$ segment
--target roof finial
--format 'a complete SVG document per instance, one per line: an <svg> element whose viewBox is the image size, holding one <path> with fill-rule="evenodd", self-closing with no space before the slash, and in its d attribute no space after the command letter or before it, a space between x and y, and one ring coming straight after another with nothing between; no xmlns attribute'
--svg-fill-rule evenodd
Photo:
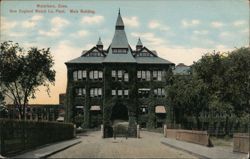
<svg viewBox="0 0 250 159"><path fill-rule="evenodd" d="M137 43L137 46L143 46L142 43L140 39L140 36Z"/></svg>
<svg viewBox="0 0 250 159"><path fill-rule="evenodd" d="M102 46L100 45L104 45L103 44L101 40L101 37L99 37L99 39L97 43L97 45Z"/></svg>
<svg viewBox="0 0 250 159"><path fill-rule="evenodd" d="M120 13L120 9L119 7L118 18L117 16L116 26L116 30L124 30L124 24Z"/></svg>

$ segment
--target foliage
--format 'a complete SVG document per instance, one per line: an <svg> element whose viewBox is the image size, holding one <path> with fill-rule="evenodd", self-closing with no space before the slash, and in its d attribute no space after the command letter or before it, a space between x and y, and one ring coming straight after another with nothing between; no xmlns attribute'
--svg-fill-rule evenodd
<svg viewBox="0 0 250 159"><path fill-rule="evenodd" d="M228 53L224 54L219 53L207 54L201 58L198 62L194 63L193 67L194 71L194 75L203 80L207 86L210 97L210 110L217 112L223 112L227 114L235 113L239 116L244 112L249 112L250 86L250 52L249 48L240 48Z"/></svg>
<svg viewBox="0 0 250 159"><path fill-rule="evenodd" d="M168 96L167 97L174 108L174 112L176 117L179 118L180 122L183 122L184 113L185 111L185 115L193 115L197 118L197 122L199 125L199 121L198 117L201 112L207 109L208 104L208 99L207 88L205 84L200 80L194 77L184 77L176 76L173 81L173 84L168 86L167 88L167 92Z"/></svg>
<svg viewBox="0 0 250 159"><path fill-rule="evenodd" d="M21 118L23 119L25 115L25 108L30 98L35 98L35 93L38 89L39 86L43 86L47 87L47 91L49 95L49 84L53 84L55 80L55 72L52 68L54 64L49 47L46 49L39 49L35 47L31 48L27 51L20 47L18 43L14 43L10 41L5 42L1 43L0 50L1 50L0 55L0 73L1 77L0 80L0 84L2 89L1 91L5 96L9 96L14 102L18 107Z"/></svg>
<svg viewBox="0 0 250 159"><path fill-rule="evenodd" d="M245 47L226 53L214 52L209 54L205 54L201 59L192 65L192 72L190 76L172 76L168 86L166 87L167 97L173 107L175 118L174 120L180 123L184 122L185 115L196 116L197 123L199 123L197 116L199 116L202 112L206 112L209 114L225 114L225 124L226 130L229 126L229 116L236 115L238 119L243 121L241 115L245 118L249 119L248 115L250 112L250 49Z"/></svg>
<svg viewBox="0 0 250 159"><path fill-rule="evenodd" d="M69 123L49 122L43 122L18 120L0 119L0 135L1 139L3 139L1 147L1 154L3 155L7 155L11 153L14 153L22 151L29 149L33 149L38 146L44 145L50 143L71 139L74 137L74 128L73 124Z"/></svg>

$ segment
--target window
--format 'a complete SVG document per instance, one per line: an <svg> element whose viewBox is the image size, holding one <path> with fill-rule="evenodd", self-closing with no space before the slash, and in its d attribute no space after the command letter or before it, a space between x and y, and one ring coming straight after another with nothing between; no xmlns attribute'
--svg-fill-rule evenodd
<svg viewBox="0 0 250 159"><path fill-rule="evenodd" d="M113 96L117 96L116 95L119 97L121 97L128 98L129 96L129 90L127 89L121 90L117 90L113 89L111 92L112 97Z"/></svg>
<svg viewBox="0 0 250 159"><path fill-rule="evenodd" d="M116 90L112 90L112 96L116 96Z"/></svg>
<svg viewBox="0 0 250 159"><path fill-rule="evenodd" d="M82 96L82 89L78 89L78 96Z"/></svg>
<svg viewBox="0 0 250 159"><path fill-rule="evenodd" d="M85 70L76 70L78 71L74 71L73 74L73 80L75 81L84 79L85 81L87 77L87 71Z"/></svg>
<svg viewBox="0 0 250 159"><path fill-rule="evenodd" d="M86 94L86 89L84 88L76 88L75 91L76 95L79 96L85 96Z"/></svg>
<svg viewBox="0 0 250 159"><path fill-rule="evenodd" d="M103 78L103 72L101 71L99 71L99 76L98 74L100 80L101 79Z"/></svg>
<svg viewBox="0 0 250 159"><path fill-rule="evenodd" d="M124 81L129 81L129 77L128 73L124 73Z"/></svg>
<svg viewBox="0 0 250 159"><path fill-rule="evenodd" d="M141 71L137 71L137 78L140 79L141 79Z"/></svg>
<svg viewBox="0 0 250 159"><path fill-rule="evenodd" d="M94 88L94 96L97 97L98 95L98 88Z"/></svg>
<svg viewBox="0 0 250 159"><path fill-rule="evenodd" d="M90 97L94 97L94 89L90 89Z"/></svg>
<svg viewBox="0 0 250 159"><path fill-rule="evenodd" d="M76 110L76 114L79 115L84 115L84 106L75 106Z"/></svg>
<svg viewBox="0 0 250 159"><path fill-rule="evenodd" d="M162 81L163 80L164 72L165 71L157 70L159 71L154 70L153 73L153 80Z"/></svg>
<svg viewBox="0 0 250 159"><path fill-rule="evenodd" d="M156 88L158 89L154 89L154 93L155 97L164 97L165 96L165 92L164 88Z"/></svg>
<svg viewBox="0 0 250 159"><path fill-rule="evenodd" d="M157 71L158 75L157 74L157 79L158 81L162 81L162 71Z"/></svg>
<svg viewBox="0 0 250 159"><path fill-rule="evenodd" d="M118 90L118 96L122 96L123 92L122 94L122 90Z"/></svg>
<svg viewBox="0 0 250 159"><path fill-rule="evenodd" d="M83 78L87 78L87 71L85 70L83 70L82 75Z"/></svg>
<svg viewBox="0 0 250 159"><path fill-rule="evenodd" d="M151 73L148 69L147 71L143 70L141 71L137 71L137 77L139 80L143 80L150 81L151 79Z"/></svg>
<svg viewBox="0 0 250 159"><path fill-rule="evenodd" d="M146 105L141 105L140 108L140 114L147 114L148 112L148 106Z"/></svg>
<svg viewBox="0 0 250 159"><path fill-rule="evenodd" d="M112 70L111 75L112 73L112 79L115 80L116 78L116 70Z"/></svg>
<svg viewBox="0 0 250 159"><path fill-rule="evenodd" d="M161 88L158 88L158 95L161 96L162 96L162 93Z"/></svg>
<svg viewBox="0 0 250 159"><path fill-rule="evenodd" d="M150 88L139 88L138 91L138 97L141 98L148 98L150 94Z"/></svg>
<svg viewBox="0 0 250 159"><path fill-rule="evenodd" d="M127 53L127 49L125 48L113 48L112 51L114 54L126 54Z"/></svg>
<svg viewBox="0 0 250 159"><path fill-rule="evenodd" d="M85 97L86 93L86 89L84 87L82 90L82 93Z"/></svg>
<svg viewBox="0 0 250 159"><path fill-rule="evenodd" d="M73 80L76 81L77 81L77 71L74 71L73 74Z"/></svg>
<svg viewBox="0 0 250 159"><path fill-rule="evenodd" d="M150 81L150 71L146 71L146 81Z"/></svg>
<svg viewBox="0 0 250 159"><path fill-rule="evenodd" d="M94 73L94 79L98 79L98 71L95 70Z"/></svg>
<svg viewBox="0 0 250 159"><path fill-rule="evenodd" d="M81 79L82 79L82 71L80 70L78 70L78 80Z"/></svg>
<svg viewBox="0 0 250 159"><path fill-rule="evenodd" d="M118 80L122 80L122 70L118 70Z"/></svg>
<svg viewBox="0 0 250 159"><path fill-rule="evenodd" d="M147 52L141 52L137 55L143 57L152 57L153 55L151 53Z"/></svg>
<svg viewBox="0 0 250 159"><path fill-rule="evenodd" d="M100 52L92 52L86 55L87 56L98 57L103 56Z"/></svg>
<svg viewBox="0 0 250 159"><path fill-rule="evenodd" d="M129 81L129 75L127 71L125 70L112 70L111 75L112 76L112 80L116 80L120 81L124 80L122 81Z"/></svg>
<svg viewBox="0 0 250 159"><path fill-rule="evenodd" d="M124 90L124 96L128 96L128 90Z"/></svg>
<svg viewBox="0 0 250 159"><path fill-rule="evenodd" d="M157 89L154 89L154 94L156 98L158 94L158 93Z"/></svg>
<svg viewBox="0 0 250 159"><path fill-rule="evenodd" d="M162 92L162 93L163 98L166 94L165 93L165 89L163 87Z"/></svg>
<svg viewBox="0 0 250 159"><path fill-rule="evenodd" d="M89 79L94 79L93 76L94 72L93 74L93 71L90 71L89 74Z"/></svg>
<svg viewBox="0 0 250 159"><path fill-rule="evenodd" d="M153 71L153 80L157 80L157 71Z"/></svg>
<svg viewBox="0 0 250 159"><path fill-rule="evenodd" d="M102 88L98 88L98 96L101 97L102 95Z"/></svg>
<svg viewBox="0 0 250 159"><path fill-rule="evenodd" d="M102 88L91 88L90 91L90 97L101 97L102 95Z"/></svg>
<svg viewBox="0 0 250 159"><path fill-rule="evenodd" d="M103 75L102 71L94 70L95 71L90 71L89 75L89 79L94 80L92 79L97 80L99 80L97 79L102 80L103 76Z"/></svg>
<svg viewBox="0 0 250 159"><path fill-rule="evenodd" d="M142 71L142 80L145 80L146 78L146 76L145 71Z"/></svg>

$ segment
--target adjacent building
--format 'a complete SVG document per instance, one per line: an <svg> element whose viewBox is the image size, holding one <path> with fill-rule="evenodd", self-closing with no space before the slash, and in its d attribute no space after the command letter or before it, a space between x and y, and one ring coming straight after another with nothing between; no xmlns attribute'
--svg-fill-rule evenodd
<svg viewBox="0 0 250 159"><path fill-rule="evenodd" d="M132 49L127 39L125 28L121 15L119 11L115 26L115 32L111 43L105 50L100 37L95 47L94 45L90 50L82 52L81 56L65 63L67 67L67 87L65 99L65 120L69 122L74 122L79 126L88 128L97 127L103 123L105 131L104 136L109 136L111 126L115 120L129 121L129 131L131 136L135 135L135 127L138 123L143 127L153 128L158 127L162 127L163 123L170 121L170 108L166 99L165 89L167 72L171 71L175 64L158 56L156 51L144 46L142 42L139 38L135 49Z"/></svg>

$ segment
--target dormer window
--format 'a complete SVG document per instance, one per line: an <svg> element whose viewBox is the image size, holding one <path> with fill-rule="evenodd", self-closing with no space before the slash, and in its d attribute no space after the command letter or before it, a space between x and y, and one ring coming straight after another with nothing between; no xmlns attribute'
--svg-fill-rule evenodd
<svg viewBox="0 0 250 159"><path fill-rule="evenodd" d="M138 53L138 56L143 57L152 57L154 56L150 53L146 52L142 52Z"/></svg>
<svg viewBox="0 0 250 159"><path fill-rule="evenodd" d="M127 54L128 49L126 48L113 48L112 51L114 54Z"/></svg>
<svg viewBox="0 0 250 159"><path fill-rule="evenodd" d="M86 55L86 56L95 57L102 57L104 55L102 53L98 52L91 52L87 54Z"/></svg>

